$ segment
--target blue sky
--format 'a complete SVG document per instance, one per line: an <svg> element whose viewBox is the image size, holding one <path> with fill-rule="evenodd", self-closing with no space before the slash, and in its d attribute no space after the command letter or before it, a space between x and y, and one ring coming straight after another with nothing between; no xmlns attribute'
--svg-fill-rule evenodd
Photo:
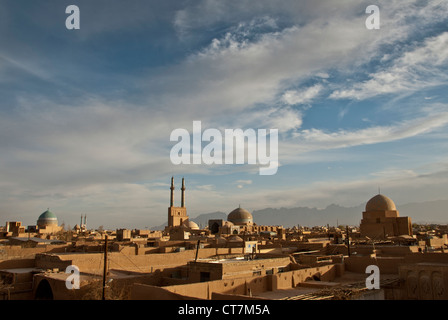
<svg viewBox="0 0 448 320"><path fill-rule="evenodd" d="M35 224L38 215L49 207L62 221L72 226L78 222L81 214L87 214L89 226L140 228L157 225L166 221L171 175L176 181L176 203L180 203L181 178L186 177L188 213L192 216L213 211L229 212L239 205L251 211L264 208L306 206L323 208L332 203L351 207L364 203L379 190L399 204L447 199L448 173L447 151L448 109L447 98L448 70L448 3L444 1L309 1L287 0L107 1L48 1L42 2L1 0L0 5L0 197L0 222L19 220L26 224ZM255 165L173 165L170 160L170 133L177 128L192 130L193 121L201 121L203 129L279 129L279 170L274 176L260 176ZM376 4L380 10L380 30L368 30L365 25L367 5ZM80 8L80 30L67 30L65 7L74 4Z"/></svg>

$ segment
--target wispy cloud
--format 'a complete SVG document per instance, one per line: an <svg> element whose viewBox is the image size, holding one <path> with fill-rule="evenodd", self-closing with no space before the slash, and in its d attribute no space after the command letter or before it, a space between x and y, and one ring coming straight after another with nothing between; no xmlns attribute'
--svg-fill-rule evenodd
<svg viewBox="0 0 448 320"><path fill-rule="evenodd" d="M427 88L447 84L448 46L448 31L435 37L428 39L420 46L404 53L401 57L395 60L391 66L370 75L370 79L363 82L354 84L351 88L335 90L329 98L338 99L344 98L361 100L373 97L379 95L406 92L415 92Z"/></svg>
<svg viewBox="0 0 448 320"><path fill-rule="evenodd" d="M447 125L448 123L448 112L434 114L429 114L424 117L404 121L388 126L375 126L352 131L345 130L341 130L334 132L328 132L318 129L302 130L296 134L297 149L304 151L343 148L352 146L381 143L403 139L426 133Z"/></svg>
<svg viewBox="0 0 448 320"><path fill-rule="evenodd" d="M249 185L253 184L252 183L252 180L237 180L235 183L237 184L237 188L240 189L244 188L244 186Z"/></svg>
<svg viewBox="0 0 448 320"><path fill-rule="evenodd" d="M354 159L348 147L402 140L441 130L448 124L446 104L433 109L433 98L422 101L419 110L400 104L407 112L394 111L378 121L374 112L366 114L367 107L377 110L383 107L383 101L375 100L371 105L359 107L357 117L352 117L343 99L360 100L373 99L388 93L399 103L398 95L447 84L448 33L437 33L438 27L446 22L447 1L411 1L405 5L400 1L380 1L382 26L376 33L365 28L365 5L356 0L332 1L300 1L199 0L183 2L170 1L166 3L135 1L131 4L82 2L82 26L79 33L67 33L63 28L63 6L55 1L28 9L14 1L2 3L0 13L0 38L4 44L0 53L1 94L0 109L0 212L24 212L55 205L68 212L91 210L103 215L120 216L124 207L132 208L142 219L165 219L167 192L165 183L155 182L177 174L189 174L196 187L189 189L189 205L197 210L234 208L239 201L256 205L294 205L300 200L313 199L318 201L370 183L347 178L342 192L337 192L338 182L323 187L329 180L310 179L311 189L292 187L288 177L277 175L259 185L253 176L259 169L247 166L174 166L169 161L170 132L177 128L191 129L192 120L201 120L205 128L278 128L280 133L279 161L300 172L304 160L312 164L314 151L343 149L345 158ZM367 171L367 179L382 179L389 165ZM422 96L444 99L444 92L421 92ZM14 27L15 18L29 19L29 23ZM443 147L437 157L444 158ZM323 107L307 109L311 104ZM436 155L426 161L431 164ZM320 157L319 161L333 160Z"/></svg>
<svg viewBox="0 0 448 320"><path fill-rule="evenodd" d="M284 93L282 97L282 101L290 105L301 104L306 104L310 103L313 99L317 97L323 88L322 84L317 84L313 86L299 91L300 90L289 90Z"/></svg>

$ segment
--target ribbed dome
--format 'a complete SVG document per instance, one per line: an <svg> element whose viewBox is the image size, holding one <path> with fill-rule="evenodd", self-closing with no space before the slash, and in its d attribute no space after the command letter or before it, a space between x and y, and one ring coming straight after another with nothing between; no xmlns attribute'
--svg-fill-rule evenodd
<svg viewBox="0 0 448 320"><path fill-rule="evenodd" d="M227 220L231 222L236 225L241 225L252 224L253 222L253 218L252 214L248 211L244 209L240 208L238 208L229 213Z"/></svg>
<svg viewBox="0 0 448 320"><path fill-rule="evenodd" d="M395 204L391 199L386 196L379 194L372 198L367 202L365 212L372 211L392 211L396 210L396 208Z"/></svg>
<svg viewBox="0 0 448 320"><path fill-rule="evenodd" d="M40 226L53 225L57 225L58 223L57 216L48 209L40 215L37 221L37 225Z"/></svg>

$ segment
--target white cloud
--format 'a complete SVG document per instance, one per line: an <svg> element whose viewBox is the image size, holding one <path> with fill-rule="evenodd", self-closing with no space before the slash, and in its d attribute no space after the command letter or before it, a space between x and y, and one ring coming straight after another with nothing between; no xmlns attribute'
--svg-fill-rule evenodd
<svg viewBox="0 0 448 320"><path fill-rule="evenodd" d="M340 130L336 132L329 133L318 129L303 130L296 134L298 149L304 151L341 148L353 146L385 142L403 139L426 133L448 124L448 112L426 115L425 117L404 121L388 126L379 126L366 128L353 131Z"/></svg>
<svg viewBox="0 0 448 320"><path fill-rule="evenodd" d="M418 177L418 172L417 174L414 170L408 169L395 168L392 168L383 170L379 171L373 172L369 175L371 175L375 177L382 177L392 179L408 177L410 178L414 177Z"/></svg>
<svg viewBox="0 0 448 320"><path fill-rule="evenodd" d="M363 22L356 19L344 19L340 15L315 20L303 26L292 26L276 31L268 31L255 37L241 37L240 33L227 33L223 36L212 40L209 45L199 52L189 56L186 61L157 75L157 78L153 78L148 88L160 94L155 97L161 107L182 111L184 116L186 111L190 114L200 114L203 119L221 116L232 117L232 113L252 109L259 104L271 105L275 103L279 93L290 87L295 81L316 73L323 75L326 68L348 65L359 58L364 59L372 47L370 43L374 36L363 29ZM316 96L321 87L317 85L301 95L297 93L291 95L290 102L310 99ZM151 94L151 101L155 100Z"/></svg>
<svg viewBox="0 0 448 320"><path fill-rule="evenodd" d="M446 84L448 79L446 67L448 63L448 31L432 38L426 39L423 45L405 53L399 58L395 60L391 66L370 75L370 79L366 81L353 85L351 88L335 90L330 96L330 98L337 99L345 98L361 100L379 95L391 93L411 92L415 92L422 89L439 85Z"/></svg>
<svg viewBox="0 0 448 320"><path fill-rule="evenodd" d="M313 99L317 97L323 88L322 84L317 84L313 86L300 91L296 90L289 90L284 93L282 97L282 101L290 105L301 104L306 104L310 103Z"/></svg>
<svg viewBox="0 0 448 320"><path fill-rule="evenodd" d="M133 206L146 219L144 206L156 206L147 219L153 215L165 219L167 191L159 189L165 184L144 186L134 183L170 176L179 172L223 174L234 169L229 166L214 168L207 166L172 166L169 160L169 132L178 127L190 128L193 120L201 120L216 127L237 128L277 128L285 132L302 128L303 115L301 111L275 104L281 92L286 104L311 103L324 89L320 84L301 91L284 91L312 76L329 79L328 69L356 68L377 54L377 49L398 39L406 39L406 35L423 24L442 20L447 11L441 9L446 4L431 2L425 7L403 6L401 1L386 1L381 15L384 25L379 33L365 30L362 4L357 1L344 1L336 7L334 1L300 2L294 0L281 2L265 1L229 1L205 0L187 4L173 17L176 29L186 39L223 23L226 32L210 41L206 47L192 53L177 64L150 70L143 76L125 73L123 77L132 80L132 89L141 90L140 105L100 97L75 99L71 105L61 106L54 100L28 96L19 100L12 113L2 113L0 120L0 146L3 154L0 163L0 182L2 210L20 212L27 211L30 207L45 208L53 203L72 212L96 207L101 214L121 214ZM410 89L446 80L435 66L444 67L447 55L447 35L440 35L394 60L394 56L387 57L391 65L372 75L371 80L352 88L344 88L332 97L366 98L376 93ZM428 132L448 123L447 112L417 119L352 131L341 130L333 132L317 129L299 131L293 140L280 142L282 162L298 163L303 152L398 140ZM260 192L249 194L254 205L281 205L296 204L296 195L303 191L303 197L324 199L326 189L316 187L308 192L296 189L285 198L281 192ZM229 196L213 189L212 185L203 184L191 191L192 208L226 208ZM59 79L63 71L41 67L54 65L43 57L36 56L25 65L21 56L9 55L15 58L7 63L44 78ZM85 38L115 31L122 27L133 27L148 17L141 9L138 19L130 19L132 14L128 12L126 19L109 30L104 21L121 13L108 9L95 23L97 28L86 34ZM248 194L238 194L235 203L247 198ZM278 21L286 12L289 20L284 24ZM407 17L414 17L418 24L405 23ZM421 75L434 75L428 84ZM238 167L242 174L254 168ZM232 185L244 187L250 179ZM80 199L84 206L73 204ZM27 198L27 206L21 204Z"/></svg>
<svg viewBox="0 0 448 320"><path fill-rule="evenodd" d="M245 185L249 185L252 184L252 180L237 180L235 183L237 184L237 188L241 189L244 188Z"/></svg>
<svg viewBox="0 0 448 320"><path fill-rule="evenodd" d="M195 187L199 190L205 191L209 191L214 190L215 186L210 184L206 185L202 185Z"/></svg>
<svg viewBox="0 0 448 320"><path fill-rule="evenodd" d="M325 72L320 72L316 73L316 76L323 79L327 79L331 76L327 73Z"/></svg>

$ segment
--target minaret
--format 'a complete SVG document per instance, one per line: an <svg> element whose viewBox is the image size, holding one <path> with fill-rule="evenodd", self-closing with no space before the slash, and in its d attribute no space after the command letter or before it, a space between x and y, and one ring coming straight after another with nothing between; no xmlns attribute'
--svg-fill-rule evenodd
<svg viewBox="0 0 448 320"><path fill-rule="evenodd" d="M170 186L171 191L170 202L170 207L173 207L174 205L174 188L175 190L174 183L174 177L172 177L171 182L171 188Z"/></svg>
<svg viewBox="0 0 448 320"><path fill-rule="evenodd" d="M181 206L174 206L174 189L175 191L174 182L174 176L171 179L171 185L170 189L171 191L170 202L170 206L168 209L168 225L166 230L170 231L169 230L174 227L174 228L182 226L186 222L190 219L188 218L187 211L185 205L185 179L182 177L181 197Z"/></svg>
<svg viewBox="0 0 448 320"><path fill-rule="evenodd" d="M84 227L86 227L86 213L84 216Z"/></svg>
<svg viewBox="0 0 448 320"><path fill-rule="evenodd" d="M181 207L185 207L185 181L183 177L182 180L182 186L181 191L182 189L181 198Z"/></svg>

